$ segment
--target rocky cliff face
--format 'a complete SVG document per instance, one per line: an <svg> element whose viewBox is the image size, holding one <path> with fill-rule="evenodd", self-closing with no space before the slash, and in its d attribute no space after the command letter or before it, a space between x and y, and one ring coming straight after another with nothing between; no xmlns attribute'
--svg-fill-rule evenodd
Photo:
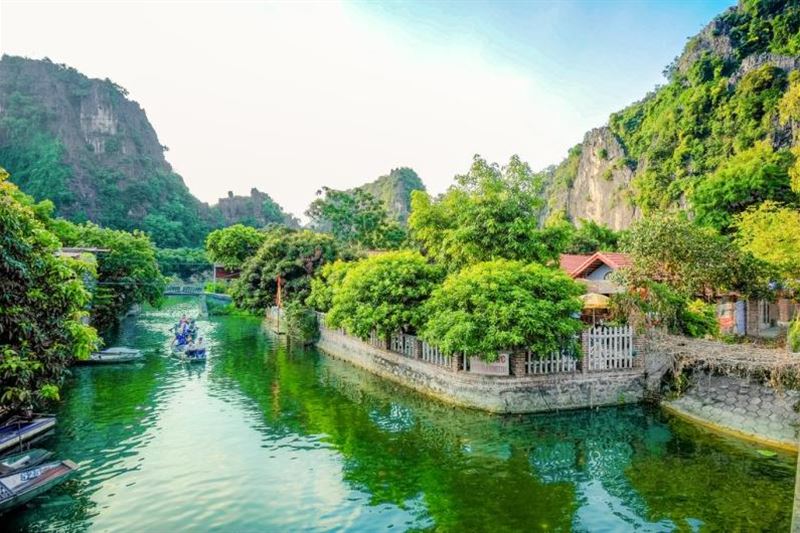
<svg viewBox="0 0 800 533"><path fill-rule="evenodd" d="M780 119L782 102L791 97L790 89L799 83L796 72L800 69L800 7L794 3L766 2L754 0L726 10L688 42L682 54L664 71L670 81L641 100L612 115L609 125L591 130L560 164L544 171L547 205L541 220L561 211L576 223L585 218L618 230L626 228L636 219L651 210L675 207L693 211L691 191L730 158L765 140L775 152L789 150L798 143L798 119Z"/></svg>
<svg viewBox="0 0 800 533"><path fill-rule="evenodd" d="M283 211L266 195L259 193L246 200L258 204L256 208L240 208L238 201L229 202L225 212L201 202L192 195L179 175L174 172L165 157L166 147L161 144L143 109L135 102L127 98L127 92L109 80L90 79L72 68L45 60L33 60L5 55L0 62L0 165L6 168L20 188L38 200L49 199L56 203L56 214L78 221L90 220L112 228L127 229L142 229L149 232L161 246L199 246L207 232L226 223L245 221L236 217L239 212L250 221L284 216Z"/></svg>
<svg viewBox="0 0 800 533"><path fill-rule="evenodd" d="M227 197L219 199L216 206L223 218L225 225L231 225L237 223L242 223L256 227L260 227L272 224L281 224L296 228L300 226L298 220L290 214L286 214L276 202L268 194L252 188L249 196L238 196L229 191Z"/></svg>
<svg viewBox="0 0 800 533"><path fill-rule="evenodd" d="M425 191L425 187L422 181L413 169L406 167L401 167L396 169L392 169L389 174L381 176L374 181L358 187L381 201L391 218L402 224L406 224L410 211L410 202L411 192L415 190Z"/></svg>
<svg viewBox="0 0 800 533"><path fill-rule="evenodd" d="M578 153L573 154L573 161L567 160L558 168L550 170L547 194L549 198L547 214L561 211L574 221L591 220L615 229L628 227L641 214L634 204L631 194L631 182L634 174L623 147L607 126L589 131L585 136ZM557 169L566 174L560 182L553 182Z"/></svg>

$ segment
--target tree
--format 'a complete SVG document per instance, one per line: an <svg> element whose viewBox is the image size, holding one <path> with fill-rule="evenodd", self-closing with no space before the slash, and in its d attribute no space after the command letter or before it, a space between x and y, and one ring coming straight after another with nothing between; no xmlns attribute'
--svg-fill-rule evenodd
<svg viewBox="0 0 800 533"><path fill-rule="evenodd" d="M584 220L577 229L571 232L570 238L564 252L571 254L591 254L600 251L616 251L618 244L620 233L614 231L607 227L590 220Z"/></svg>
<svg viewBox="0 0 800 533"><path fill-rule="evenodd" d="M82 322L91 297L83 282L84 277L93 277L92 265L56 256L60 242L36 217L34 209L18 200L20 193L8 180L8 174L0 167L0 392L0 405L9 410L32 410L48 400L58 399L60 386L67 366L75 358L87 358L97 342L96 331Z"/></svg>
<svg viewBox="0 0 800 533"><path fill-rule="evenodd" d="M770 279L769 269L749 254L743 253L726 237L721 235L711 228L698 226L681 214L673 213L663 213L638 220L623 237L621 249L631 255L633 264L622 272L628 284L634 286L642 286L651 280L664 283L688 297L700 296L707 300L721 292L738 291L748 295L762 294L767 290Z"/></svg>
<svg viewBox="0 0 800 533"><path fill-rule="evenodd" d="M317 193L323 196L314 200L306 213L316 228L331 233L342 243L359 245L371 249L397 248L405 238L405 232L401 226L390 219L381 201L365 190L358 188L351 191L340 191L325 187Z"/></svg>
<svg viewBox="0 0 800 533"><path fill-rule="evenodd" d="M775 202L767 201L756 207L752 207L736 217L734 224L737 231L735 239L737 244L745 251L775 267L782 280L796 283L800 282L800 210L795 209L781 205Z"/></svg>
<svg viewBox="0 0 800 533"><path fill-rule="evenodd" d="M442 278L441 269L428 263L424 257L415 251L396 251L383 253L362 260L349 267L340 286L333 292L332 305L326 319L333 327L345 327L349 332L362 338L367 338L374 331L380 335L388 335L397 331L414 332L426 321L422 305Z"/></svg>
<svg viewBox="0 0 800 533"><path fill-rule="evenodd" d="M318 311L323 312L327 312L333 304L333 298L336 293L342 286L345 276L354 263L337 260L335 262L326 264L321 268L317 275L312 278L310 284L310 293L305 303Z"/></svg>
<svg viewBox="0 0 800 533"><path fill-rule="evenodd" d="M573 343L575 335L581 331L583 325L576 317L583 307L578 297L584 289L562 272L538 264L500 259L476 264L448 276L442 286L434 290L423 311L427 319L421 335L426 341L439 347L446 353L461 353L491 361L496 359L498 352L505 350L529 349L539 357L545 357Z"/></svg>
<svg viewBox="0 0 800 533"><path fill-rule="evenodd" d="M543 262L554 261L565 244L566 236L562 225L539 229L539 216L543 203L541 197L541 179L533 173L528 165L515 156L502 169L496 164L489 164L476 154L469 172L456 178L456 184L443 195L435 199L420 191L412 191L412 210L409 220L409 226L412 237L422 248L424 253L439 263L454 270L476 262L501 258Z"/></svg>
<svg viewBox="0 0 800 533"><path fill-rule="evenodd" d="M130 232L100 227L92 223L74 224L62 219L53 222L52 227L65 246L93 247L108 250L97 254L97 282L93 289L91 312L92 323L99 329L104 329L116 323L120 317L134 305L146 303L157 305L162 298L166 282L159 270L155 247L147 235L137 230Z"/></svg>
<svg viewBox="0 0 800 533"><path fill-rule="evenodd" d="M727 230L731 224L735 215L751 206L766 200L775 200L781 202L795 202L795 196L791 188L788 170L793 160L792 154L786 150L774 152L768 143L762 142L728 159L720 168L699 184L691 195L691 201L699 223L721 230Z"/></svg>
<svg viewBox="0 0 800 533"><path fill-rule="evenodd" d="M264 242L266 237L264 231L240 224L236 224L229 227L213 231L206 237L205 246L208 257L212 262L220 264L227 269L239 269L248 258L252 257Z"/></svg>
<svg viewBox="0 0 800 533"><path fill-rule="evenodd" d="M316 233L309 230L296 231L283 228L276 228L265 233L263 243L256 253L244 263L239 279L234 282L231 293L236 306L255 311L263 310L274 302L277 294L277 280L279 275L283 284L283 297L287 300L295 299L302 301L308 296L312 276L324 265L337 259L340 255L339 246L331 235Z"/></svg>
<svg viewBox="0 0 800 533"><path fill-rule="evenodd" d="M185 248L163 249L159 248L156 252L156 256L161 273L166 276L176 276L183 280L188 280L192 277L210 272L213 267L205 252L202 248Z"/></svg>

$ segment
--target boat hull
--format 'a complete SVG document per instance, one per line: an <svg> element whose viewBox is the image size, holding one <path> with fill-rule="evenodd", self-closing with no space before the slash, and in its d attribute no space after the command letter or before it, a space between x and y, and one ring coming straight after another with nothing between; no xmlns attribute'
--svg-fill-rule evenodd
<svg viewBox="0 0 800 533"><path fill-rule="evenodd" d="M56 425L56 419L53 417L39 417L32 420L26 421L11 421L0 428L0 452L7 450L25 443L51 430Z"/></svg>
<svg viewBox="0 0 800 533"><path fill-rule="evenodd" d="M24 470L14 474L0 477L0 515L28 502L58 485L67 479L77 471L77 465L68 460L61 462L49 463Z"/></svg>

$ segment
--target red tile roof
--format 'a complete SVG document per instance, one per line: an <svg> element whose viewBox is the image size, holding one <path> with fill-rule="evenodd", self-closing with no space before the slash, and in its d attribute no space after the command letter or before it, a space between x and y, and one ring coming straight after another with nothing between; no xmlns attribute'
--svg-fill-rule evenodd
<svg viewBox="0 0 800 533"><path fill-rule="evenodd" d="M560 265L561 269L565 270L570 275L576 268L580 266L591 256L589 255L567 254L560 254Z"/></svg>
<svg viewBox="0 0 800 533"><path fill-rule="evenodd" d="M596 268L601 263L605 264L614 270L629 266L632 262L629 255L623 253L609 252L598 252L591 255L562 254L560 257L560 267L574 278L579 278L586 273L587 270Z"/></svg>

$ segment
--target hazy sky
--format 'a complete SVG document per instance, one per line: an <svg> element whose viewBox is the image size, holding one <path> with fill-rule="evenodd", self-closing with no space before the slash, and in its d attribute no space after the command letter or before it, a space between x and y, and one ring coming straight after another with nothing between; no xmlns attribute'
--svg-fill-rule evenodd
<svg viewBox="0 0 800 533"><path fill-rule="evenodd" d="M456 173L466 171L475 152L500 163L516 152L536 169L559 162L588 129L605 124L610 113L639 98L663 80L661 73L692 35L735 0L640 2L631 1L339 3L333 2L45 2L0 0L0 49L5 53L64 62L91 77L108 78L125 87L146 111L162 142L171 149L166 156L197 197L212 202L229 190L246 195L253 186L267 192L290 211L300 215L322 185L345 189L372 179L398 166L414 167L432 192L444 191Z"/></svg>

